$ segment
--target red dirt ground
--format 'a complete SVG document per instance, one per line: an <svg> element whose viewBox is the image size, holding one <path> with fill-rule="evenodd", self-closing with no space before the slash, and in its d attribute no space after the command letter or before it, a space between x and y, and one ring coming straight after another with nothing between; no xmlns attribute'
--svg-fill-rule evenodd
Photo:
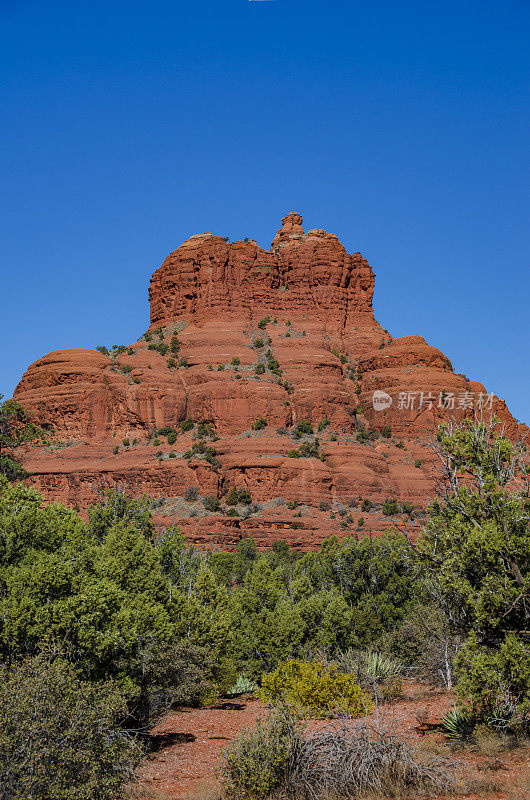
<svg viewBox="0 0 530 800"><path fill-rule="evenodd" d="M216 774L220 751L243 730L252 726L260 715L265 715L267 710L263 703L253 699L239 698L233 702L241 708L230 710L214 707L202 709L177 711L167 716L151 731L156 734L178 733L194 735L195 740L171 745L149 756L138 772L139 782L131 796L145 800L218 800L222 792ZM470 766L470 778L479 781L497 783L501 791L488 790L486 786L478 790L478 794L458 795L469 800L482 800L486 797L492 800L530 800L530 747L520 747L516 749L486 755L474 747L455 753L454 757ZM444 737L438 732L428 730L429 726L420 726L417 717L421 709L430 725L438 724L441 717L455 702L454 694L407 682L403 699L384 708L385 716L394 721L402 734L422 747L444 747ZM309 728L320 726L322 722L310 721Z"/></svg>

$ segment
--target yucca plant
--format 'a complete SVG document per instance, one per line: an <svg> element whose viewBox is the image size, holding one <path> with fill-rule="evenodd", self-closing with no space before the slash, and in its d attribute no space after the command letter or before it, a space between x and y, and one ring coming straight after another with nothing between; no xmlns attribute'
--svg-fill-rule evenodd
<svg viewBox="0 0 530 800"><path fill-rule="evenodd" d="M386 657L375 651L370 651L364 652L350 648L338 656L337 663L339 669L343 672L355 674L360 682L380 683L402 674L403 666L402 662Z"/></svg>
<svg viewBox="0 0 530 800"><path fill-rule="evenodd" d="M470 737L474 728L474 722L468 709L458 706L451 708L442 718L441 723L443 729L448 738L455 739L465 739Z"/></svg>
<svg viewBox="0 0 530 800"><path fill-rule="evenodd" d="M365 677L370 680L377 683L382 682L400 674L403 670L403 666L402 662L386 657L375 651L369 651L363 655L362 669Z"/></svg>
<svg viewBox="0 0 530 800"><path fill-rule="evenodd" d="M236 681L230 689L227 695L236 695L240 694L253 692L257 689L257 685L243 674L239 674Z"/></svg>

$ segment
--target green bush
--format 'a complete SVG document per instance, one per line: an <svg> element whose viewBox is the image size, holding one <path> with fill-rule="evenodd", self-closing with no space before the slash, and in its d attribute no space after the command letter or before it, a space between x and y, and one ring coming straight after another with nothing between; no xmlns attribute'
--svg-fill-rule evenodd
<svg viewBox="0 0 530 800"><path fill-rule="evenodd" d="M216 467L222 466L220 460L215 457L217 452L214 447L207 447L205 451L204 456L205 460L213 466Z"/></svg>
<svg viewBox="0 0 530 800"><path fill-rule="evenodd" d="M176 431L170 431L167 435L167 441L169 445L172 445L176 443L178 437Z"/></svg>
<svg viewBox="0 0 530 800"><path fill-rule="evenodd" d="M237 488L233 486L228 493L225 498L226 504L230 506L234 506L238 504L239 500L239 496Z"/></svg>
<svg viewBox="0 0 530 800"><path fill-rule="evenodd" d="M159 353L160 355L165 356L169 350L169 346L163 342L159 342L158 344L154 343L150 343L148 346L148 350L155 351Z"/></svg>
<svg viewBox="0 0 530 800"><path fill-rule="evenodd" d="M218 498L213 495L208 495L203 500L203 504L206 510L212 512L216 512L220 510L220 502Z"/></svg>
<svg viewBox="0 0 530 800"><path fill-rule="evenodd" d="M330 420L326 417L319 422L318 427L318 432L322 432L324 429L330 425Z"/></svg>
<svg viewBox="0 0 530 800"><path fill-rule="evenodd" d="M390 425L385 425L380 428L380 430L381 436L385 438L390 438L392 434Z"/></svg>
<svg viewBox="0 0 530 800"><path fill-rule="evenodd" d="M379 430L372 424L370 423L367 429L362 423L358 422L356 424L357 439L362 445L369 441L372 441L376 439L381 435Z"/></svg>
<svg viewBox="0 0 530 800"><path fill-rule="evenodd" d="M193 420L191 419L187 419L182 422L180 426L182 433L184 433L193 429L195 424Z"/></svg>
<svg viewBox="0 0 530 800"><path fill-rule="evenodd" d="M274 358L273 357L269 357L268 359L267 366L270 371L277 375L281 375L281 371L279 362Z"/></svg>
<svg viewBox="0 0 530 800"><path fill-rule="evenodd" d="M59 659L52 660L42 655L0 674L0 797L12 800L27 800L32 797L41 800L114 800L124 782L132 777L132 772L142 755L141 749L125 731L118 728L116 721L126 715L126 702L112 682L93 684L80 681L73 666Z"/></svg>
<svg viewBox="0 0 530 800"><path fill-rule="evenodd" d="M266 425L268 424L266 419L262 417L260 417L254 422L252 426L254 430L258 431L263 429L268 426Z"/></svg>
<svg viewBox="0 0 530 800"><path fill-rule="evenodd" d="M256 375L260 375L264 374L266 370L264 365L260 363L259 363L255 366L254 371Z"/></svg>
<svg viewBox="0 0 530 800"><path fill-rule="evenodd" d="M293 752L298 749L300 742L300 733L283 713L275 713L265 721L259 719L255 727L240 734L236 740L221 751L222 762L220 776L225 795L228 800L267 800L281 787L287 775Z"/></svg>
<svg viewBox="0 0 530 800"><path fill-rule="evenodd" d="M470 704L472 716L475 720L499 729L509 728L528 732L530 728L530 650L515 634L508 633L498 649L488 648L479 643L475 635L471 635L456 657L456 667L458 679L457 692L464 701Z"/></svg>
<svg viewBox="0 0 530 800"><path fill-rule="evenodd" d="M318 661L305 661L298 659L292 659L279 665L273 672L263 675L260 696L269 703L284 703L296 712L304 715L325 717L344 712L350 716L358 716L368 713L374 707L371 699L362 691L354 675L340 672L336 664L328 664Z"/></svg>
<svg viewBox="0 0 530 800"><path fill-rule="evenodd" d="M383 504L382 509L382 513L386 516L392 516L400 512L397 504L397 500L394 498L392 499L386 499Z"/></svg>
<svg viewBox="0 0 530 800"><path fill-rule="evenodd" d="M129 447L130 445L130 439L128 438L124 438L126 439L123 439L122 443L124 447Z"/></svg>
<svg viewBox="0 0 530 800"><path fill-rule="evenodd" d="M245 505L250 505L252 501L251 493L247 490L238 490L238 502Z"/></svg>
<svg viewBox="0 0 530 800"><path fill-rule="evenodd" d="M239 490L235 487L232 487L228 493L225 499L226 504L230 506L234 506L241 503L242 504L248 505L252 502L251 493L247 490Z"/></svg>
<svg viewBox="0 0 530 800"><path fill-rule="evenodd" d="M239 357L233 357L231 361L231 365L234 366L239 366L241 362Z"/></svg>
<svg viewBox="0 0 530 800"><path fill-rule="evenodd" d="M259 337L254 340L253 344L254 348L259 349L263 348L264 346L264 340L260 337Z"/></svg>
<svg viewBox="0 0 530 800"><path fill-rule="evenodd" d="M313 427L310 421L306 420L301 420L296 423L295 429L295 437L298 439L305 435L312 435L314 432Z"/></svg>
<svg viewBox="0 0 530 800"><path fill-rule="evenodd" d="M415 460L414 465L415 468L421 468L422 464L422 462L420 459L416 459L418 460Z"/></svg>
<svg viewBox="0 0 530 800"><path fill-rule="evenodd" d="M13 450L22 445L38 440L45 441L45 432L33 423L31 415L15 398L0 403L0 476L4 476L9 481L21 480L28 477L27 471L19 464L18 459L12 452L5 452L5 450ZM0 394L0 402L4 396Z"/></svg>
<svg viewBox="0 0 530 800"><path fill-rule="evenodd" d="M215 430L212 423L204 422L199 422L197 425L197 435L199 438L210 437L215 437Z"/></svg>
<svg viewBox="0 0 530 800"><path fill-rule="evenodd" d="M370 512L373 507L373 502L368 499L363 499L361 506L361 511L367 513L365 512Z"/></svg>
<svg viewBox="0 0 530 800"><path fill-rule="evenodd" d="M289 451L288 450L287 456L290 458L300 458L300 454L298 450L297 449L293 449Z"/></svg>

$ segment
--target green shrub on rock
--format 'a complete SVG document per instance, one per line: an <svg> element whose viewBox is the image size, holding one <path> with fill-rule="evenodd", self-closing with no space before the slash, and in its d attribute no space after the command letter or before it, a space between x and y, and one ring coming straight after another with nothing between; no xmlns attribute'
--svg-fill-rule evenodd
<svg viewBox="0 0 530 800"><path fill-rule="evenodd" d="M203 501L204 506L205 510L212 512L216 512L220 510L220 502L218 498L212 495L205 497Z"/></svg>
<svg viewBox="0 0 530 800"><path fill-rule="evenodd" d="M395 515L400 512L395 498L391 499L387 499L383 504L382 511L385 516L391 516Z"/></svg>

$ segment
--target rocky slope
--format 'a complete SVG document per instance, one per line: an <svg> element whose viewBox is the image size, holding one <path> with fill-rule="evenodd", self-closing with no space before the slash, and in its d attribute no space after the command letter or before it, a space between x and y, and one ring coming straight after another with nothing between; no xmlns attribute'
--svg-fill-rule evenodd
<svg viewBox="0 0 530 800"><path fill-rule="evenodd" d="M471 416L480 406L488 417L494 410L513 438L529 431L513 419L502 400L488 394L482 385L454 373L448 358L418 335L395 339L375 320L372 308L374 273L360 253L348 254L336 236L318 228L304 233L301 215L290 212L267 251L251 240L230 243L209 233L193 236L169 255L152 277L149 290L152 326L138 342L108 353L80 349L55 351L30 365L14 394L44 424L53 426L57 442L43 449L28 449L23 455L31 480L47 497L86 508L103 486L117 483L151 498L159 525L177 524L191 540L205 546L232 546L243 537L252 536L263 546L283 538L300 547L314 547L326 536L385 530L390 521L380 510L386 498L413 504L419 514L432 494L434 461L427 442L441 418ZM252 506L240 504L227 516L226 495L232 487L252 493ZM311 421L319 443L308 433L294 439L295 426L301 421ZM221 497L221 511L207 511L201 497ZM183 432L179 426L185 419L204 424ZM161 428L176 430L170 437L154 432Z"/></svg>

